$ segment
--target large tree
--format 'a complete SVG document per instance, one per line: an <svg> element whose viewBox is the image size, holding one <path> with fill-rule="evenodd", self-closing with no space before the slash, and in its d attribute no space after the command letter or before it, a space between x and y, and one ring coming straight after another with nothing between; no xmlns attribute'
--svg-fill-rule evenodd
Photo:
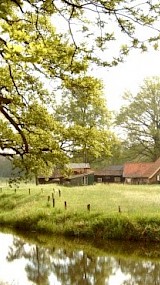
<svg viewBox="0 0 160 285"><path fill-rule="evenodd" d="M143 84L140 88L138 93L135 95L127 91L124 96L124 100L126 101L126 105L121 108L120 112L117 117L116 123L124 130L125 138L125 142L128 158L132 159L145 160L155 160L160 157L160 78L156 77L145 79Z"/></svg>
<svg viewBox="0 0 160 285"><path fill-rule="evenodd" d="M65 134L62 141L61 146L64 150L68 152L70 158L75 161L91 162L98 158L109 158L112 154L112 149L114 144L115 147L116 141L114 134L110 131L111 119L111 115L107 108L106 100L104 98L102 82L94 77L88 76L83 76L66 83L66 89L62 96L61 102L57 105L55 117L58 121L63 122L65 130Z"/></svg>
<svg viewBox="0 0 160 285"><path fill-rule="evenodd" d="M63 135L63 128L50 114L51 108L57 89L65 90L67 88L66 84L86 73L91 60L97 63L109 67L117 64L123 60L123 56L127 54L132 47L139 48L143 50L147 50L147 43L153 44L156 49L159 38L158 22L159 12L159 4L158 0L153 3L149 1L103 1L99 0L95 1L61 0L57 1L43 0L39 1L35 0L7 0L0 3L0 26L1 30L0 43L1 74L0 81L0 110L2 115L0 125L0 146L3 155L15 156L18 165L21 157L27 171L33 171L37 172L37 170L61 161L66 162L66 157L63 151L60 147L61 138ZM112 42L116 41L119 31L124 34L123 41L116 45L117 49L113 49ZM111 56L104 54L102 59L102 52L106 47L112 49ZM54 92L46 91L44 87L48 87L51 82ZM61 29L56 33L56 25L58 30L60 21L64 25L64 29ZM143 33L139 32L138 27L143 28Z"/></svg>
<svg viewBox="0 0 160 285"><path fill-rule="evenodd" d="M34 14L27 14L23 17L23 21L19 21L16 15L12 24L3 20L1 24L3 30L2 53L1 51L2 61L0 83L0 110L2 115L0 118L0 141L1 155L12 157L16 165L21 168L25 168L26 173L33 173L37 174L43 170L43 174L54 166L66 164L67 158L59 144L59 139L62 129L59 124L48 111L54 103L55 97L53 91L44 89L44 85L54 79L51 86L57 88L60 83L70 79L72 73L77 74L82 70L86 70L87 64L85 59L78 60L72 57L74 48L65 39L61 39L60 35L57 35L55 29L47 18L39 16L37 26L38 24L39 33L34 29L37 19Z"/></svg>

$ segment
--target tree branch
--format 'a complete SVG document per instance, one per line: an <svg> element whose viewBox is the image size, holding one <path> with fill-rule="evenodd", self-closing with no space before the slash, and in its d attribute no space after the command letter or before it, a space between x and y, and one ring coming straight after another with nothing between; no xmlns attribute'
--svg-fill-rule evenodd
<svg viewBox="0 0 160 285"><path fill-rule="evenodd" d="M22 8L18 0L11 0L11 3L12 1L15 5L16 3L16 6L20 9L22 13L24 13Z"/></svg>
<svg viewBox="0 0 160 285"><path fill-rule="evenodd" d="M5 108L0 105L0 111L11 124L13 125L20 135L24 144L25 148L25 153L28 153L29 152L29 148L28 143L25 136L23 132L19 127L18 125L14 120L4 109Z"/></svg>

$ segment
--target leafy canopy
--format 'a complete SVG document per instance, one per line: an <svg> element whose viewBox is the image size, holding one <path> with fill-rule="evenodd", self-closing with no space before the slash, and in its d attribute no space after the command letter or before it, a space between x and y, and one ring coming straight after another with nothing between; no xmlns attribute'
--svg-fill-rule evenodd
<svg viewBox="0 0 160 285"><path fill-rule="evenodd" d="M147 49L148 43L157 48L159 37L158 23L159 11L159 2L150 3L150 1L125 1L115 0L109 1L65 0L54 1L48 0L7 0L0 2L0 26L1 30L0 45L1 72L0 81L0 144L1 154L15 158L16 165L25 167L28 172L49 171L53 165L66 164L68 156L62 146L64 140L75 142L72 147L89 154L88 156L99 156L104 148L104 141L111 147L112 135L109 130L107 115L104 105L104 100L101 95L101 83L95 79L88 76L90 61L109 67L117 64L123 60L123 56L127 55L131 48ZM72 114L66 102L61 102L65 108L62 114L68 123L67 127L55 116L55 98L59 93L68 95L68 100L76 110L75 103L80 107ZM119 48L113 49L113 44L119 35L120 30L123 42L115 45ZM112 53L103 53L107 47ZM110 154L110 148L106 147L106 152ZM84 118L79 112L83 109ZM144 31L139 33L138 27ZM61 22L63 27L58 27ZM103 132L100 137L99 131Z"/></svg>
<svg viewBox="0 0 160 285"><path fill-rule="evenodd" d="M135 96L129 92L125 93L124 98L127 104L121 108L120 112L117 117L117 124L122 127L126 135L125 141L127 142L129 151L128 152L130 159L134 159L145 160L153 161L160 157L160 78L156 77L144 79L144 82L139 91Z"/></svg>

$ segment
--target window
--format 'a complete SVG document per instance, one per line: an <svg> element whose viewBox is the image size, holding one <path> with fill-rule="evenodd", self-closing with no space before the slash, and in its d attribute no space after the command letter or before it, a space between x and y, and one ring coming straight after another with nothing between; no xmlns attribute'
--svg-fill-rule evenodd
<svg viewBox="0 0 160 285"><path fill-rule="evenodd" d="M114 177L114 181L117 182L121 182L121 178L119 177Z"/></svg>
<svg viewBox="0 0 160 285"><path fill-rule="evenodd" d="M158 175L157 176L157 181L160 181L160 174Z"/></svg>
<svg viewBox="0 0 160 285"><path fill-rule="evenodd" d="M102 182L102 178L97 178L97 182L100 182L98 183Z"/></svg>

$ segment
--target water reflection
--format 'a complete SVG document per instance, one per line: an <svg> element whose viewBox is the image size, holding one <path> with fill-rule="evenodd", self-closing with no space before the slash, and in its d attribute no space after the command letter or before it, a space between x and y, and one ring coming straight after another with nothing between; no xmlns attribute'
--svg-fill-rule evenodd
<svg viewBox="0 0 160 285"><path fill-rule="evenodd" d="M155 260L121 256L116 256L105 254L96 254L92 250L72 249L67 244L56 246L53 241L52 246L40 245L36 243L27 242L22 238L15 235L0 233L0 242L1 246L0 257L0 284L21 285L35 284L44 285L115 285L156 285L160 284L160 259Z"/></svg>

